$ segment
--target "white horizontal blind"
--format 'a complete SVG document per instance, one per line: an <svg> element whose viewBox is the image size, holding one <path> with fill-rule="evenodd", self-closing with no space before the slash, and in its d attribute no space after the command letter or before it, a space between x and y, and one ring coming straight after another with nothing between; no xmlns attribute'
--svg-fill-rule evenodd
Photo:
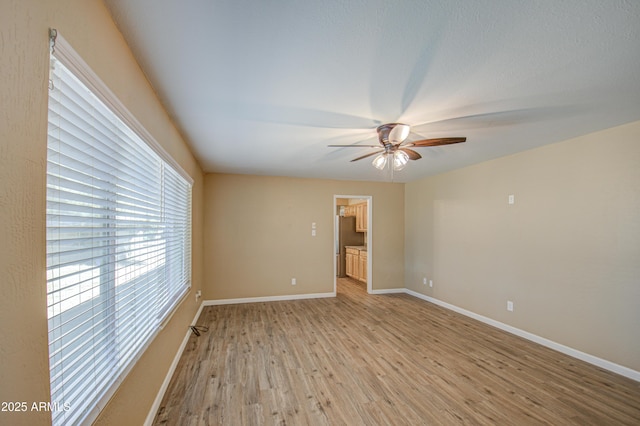
<svg viewBox="0 0 640 426"><path fill-rule="evenodd" d="M52 87L49 100L47 187L47 280L51 399L60 409L53 411L53 425L75 424L83 421L105 395L118 382L140 355L161 324L190 286L191 206L191 185L153 150L59 60L52 56Z"/></svg>

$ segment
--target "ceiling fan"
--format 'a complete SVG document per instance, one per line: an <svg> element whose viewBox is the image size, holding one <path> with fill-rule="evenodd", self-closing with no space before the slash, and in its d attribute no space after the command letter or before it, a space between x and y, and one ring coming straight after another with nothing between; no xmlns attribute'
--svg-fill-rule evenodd
<svg viewBox="0 0 640 426"><path fill-rule="evenodd" d="M379 145L327 145L331 147L383 148L378 150L351 160L353 162L378 154L371 164L378 169L382 170L388 165L395 170L401 170L405 167L409 160L417 160L423 157L419 153L409 148L418 147L428 147L460 143L466 141L466 137L456 137L425 139L407 143L407 138L410 132L410 125L399 123L390 123L379 126L376 130L378 134Z"/></svg>

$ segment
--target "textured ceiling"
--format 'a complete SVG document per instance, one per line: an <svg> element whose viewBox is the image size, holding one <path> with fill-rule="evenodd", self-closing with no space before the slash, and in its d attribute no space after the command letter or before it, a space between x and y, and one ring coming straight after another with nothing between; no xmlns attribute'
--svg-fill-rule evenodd
<svg viewBox="0 0 640 426"><path fill-rule="evenodd" d="M351 164L350 159L371 152L366 148L327 148L328 144L376 143L375 127L381 123L400 122L412 125L413 137L467 136L466 144L417 149L424 156L393 176L394 181L404 182L640 119L640 0L486 1L450 0L435 1L345 0L309 1L285 0L104 0L115 21L166 108L206 171L287 176L388 181L391 174L373 169L370 158Z"/></svg>

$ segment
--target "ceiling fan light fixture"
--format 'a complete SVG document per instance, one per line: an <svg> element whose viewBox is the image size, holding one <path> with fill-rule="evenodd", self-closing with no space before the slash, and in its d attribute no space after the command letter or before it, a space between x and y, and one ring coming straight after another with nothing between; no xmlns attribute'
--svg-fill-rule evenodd
<svg viewBox="0 0 640 426"><path fill-rule="evenodd" d="M409 160L409 156L404 152L400 150L397 150L393 155L393 166L394 170L398 171L404 169Z"/></svg>
<svg viewBox="0 0 640 426"><path fill-rule="evenodd" d="M373 166L379 170L383 170L384 169L386 165L388 160L387 157L387 153L385 152L375 157L372 163Z"/></svg>
<svg viewBox="0 0 640 426"><path fill-rule="evenodd" d="M388 164L391 172L403 170L410 160L418 160L423 157L411 148L426 147L430 147L460 143L466 141L466 137L450 137L425 139L414 141L408 141L411 127L409 125L401 123L389 123L381 125L376 128L378 135L378 141L380 146L374 145L353 144L349 145L328 145L329 147L350 148L378 148L378 150L355 158L350 162L357 161L374 156L376 156L371 164L377 169L383 171Z"/></svg>
<svg viewBox="0 0 640 426"><path fill-rule="evenodd" d="M410 132L410 126L406 124L398 123L394 123L393 126L389 132L389 137L388 135L389 141L393 144L402 143L408 136Z"/></svg>

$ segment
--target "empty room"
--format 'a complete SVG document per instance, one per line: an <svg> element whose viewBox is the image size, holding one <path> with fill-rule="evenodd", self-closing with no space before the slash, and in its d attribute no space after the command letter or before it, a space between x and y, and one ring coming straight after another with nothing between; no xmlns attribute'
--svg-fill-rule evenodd
<svg viewBox="0 0 640 426"><path fill-rule="evenodd" d="M622 0L512 1L419 0L235 1L209 0L0 0L0 107L0 425L241 425L640 424L640 2Z"/></svg>

